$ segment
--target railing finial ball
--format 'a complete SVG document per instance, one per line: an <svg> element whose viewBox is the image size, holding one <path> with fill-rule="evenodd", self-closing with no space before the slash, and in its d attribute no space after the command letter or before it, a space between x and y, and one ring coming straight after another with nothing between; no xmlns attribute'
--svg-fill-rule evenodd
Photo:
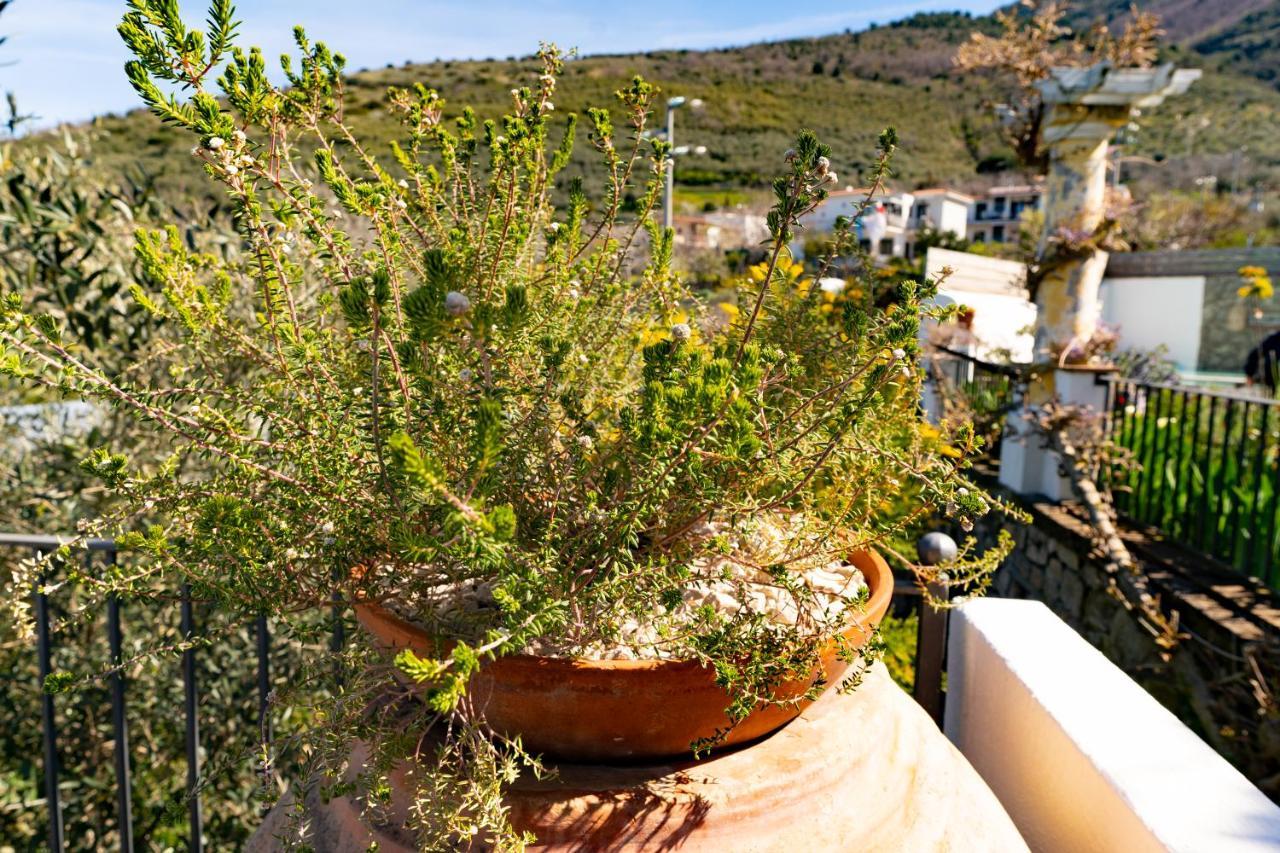
<svg viewBox="0 0 1280 853"><path fill-rule="evenodd" d="M938 531L932 531L921 537L917 543L917 555L922 564L935 565L954 559L958 553L958 547L954 539L945 533Z"/></svg>

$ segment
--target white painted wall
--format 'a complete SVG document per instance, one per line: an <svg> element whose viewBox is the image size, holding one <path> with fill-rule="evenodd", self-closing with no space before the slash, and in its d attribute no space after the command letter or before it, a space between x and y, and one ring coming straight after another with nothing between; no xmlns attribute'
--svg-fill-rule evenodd
<svg viewBox="0 0 1280 853"><path fill-rule="evenodd" d="M951 615L945 732L993 789L1032 849L1040 853L1139 853L1146 851L1184 851L1188 853L1274 853L1280 849L1280 808L1040 602L980 598L960 605Z"/></svg>
<svg viewBox="0 0 1280 853"><path fill-rule="evenodd" d="M1100 289L1103 322L1118 327L1121 349L1152 350L1161 345L1167 347L1169 356L1181 371L1194 371L1198 362L1205 282L1204 276L1163 277L1124 277L1104 279Z"/></svg>
<svg viewBox="0 0 1280 853"><path fill-rule="evenodd" d="M931 201L940 206L936 228L940 231L949 232L959 237L963 237L966 233L969 213L969 205L953 198L939 198Z"/></svg>
<svg viewBox="0 0 1280 853"><path fill-rule="evenodd" d="M926 277L936 279L941 277L944 267L953 270L939 289L938 301L944 305L953 303L967 305L975 310L972 330L976 345L974 353L978 358L995 361L998 350L1011 352L1013 361L1024 363L1032 361L1036 307L1028 301L1025 288L1026 266L1017 262L933 247L928 250L925 265Z"/></svg>

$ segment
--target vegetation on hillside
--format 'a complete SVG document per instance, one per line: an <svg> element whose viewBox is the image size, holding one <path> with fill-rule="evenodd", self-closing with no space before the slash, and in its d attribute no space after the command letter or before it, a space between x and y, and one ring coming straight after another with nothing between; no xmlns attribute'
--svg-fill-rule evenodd
<svg viewBox="0 0 1280 853"><path fill-rule="evenodd" d="M874 148L876 129L891 123L898 127L904 152L894 166L893 183L906 187L940 183L968 185L996 180L991 174L1016 167L1011 150L1002 142L994 116L983 106L984 86L952 66L952 56L972 32L996 32L994 21L958 13L916 15L901 22L864 31L706 51L668 50L638 54L582 57L566 63L565 75L573 92L556 105L561 112L580 112L587 104L600 102L639 73L667 92L704 98L706 108L681 116L680 141L707 145L708 155L682 158L676 175L680 184L722 188L767 186L775 152L787 144L797 126L809 126L833 144L833 166L847 183L856 183L873 164L860 153ZM1211 70L1173 109L1158 111L1144 120L1144 130L1131 153L1157 160L1161 166L1133 170L1151 191L1186 185L1210 166L1225 174L1224 162L1239 145L1248 145L1241 182L1272 181L1280 174L1280 139L1267 130L1280 124L1280 92L1253 76L1250 69L1228 64ZM447 120L457 116L459 103L473 104L481 118L498 117L505 105L504 92L536 67L534 57L412 64L359 71L347 76L348 120L359 136L386 144L394 135L396 123L381 99L387 88L424 81L452 95L444 107ZM136 113L97 120L102 165L117 170L136 165L156 174L162 186L203 192L184 162L190 148L178 135ZM1202 64L1207 56L1174 46L1160 55L1184 64ZM589 157L577 152L566 174L581 174L590 167ZM1205 116L1207 124L1190 136L1184 116Z"/></svg>

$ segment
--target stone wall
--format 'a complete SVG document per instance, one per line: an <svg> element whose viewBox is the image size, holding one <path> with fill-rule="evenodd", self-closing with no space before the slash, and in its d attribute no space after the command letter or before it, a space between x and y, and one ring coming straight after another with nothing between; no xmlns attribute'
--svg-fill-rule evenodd
<svg viewBox="0 0 1280 853"><path fill-rule="evenodd" d="M1192 555L1183 555L1137 531L1124 531L1126 542L1141 563L1167 614L1176 619L1183 637L1172 649L1163 648L1110 583L1102 556L1095 550L1088 526L1071 506L1024 501L992 484L988 487L1027 509L1033 517L1033 524L1010 527L1018 546L994 577L994 596L1040 600L1177 716L1275 800L1280 803L1280 619L1274 598L1234 576L1205 578L1203 568ZM980 539L993 541L1002 520L991 520L976 532Z"/></svg>

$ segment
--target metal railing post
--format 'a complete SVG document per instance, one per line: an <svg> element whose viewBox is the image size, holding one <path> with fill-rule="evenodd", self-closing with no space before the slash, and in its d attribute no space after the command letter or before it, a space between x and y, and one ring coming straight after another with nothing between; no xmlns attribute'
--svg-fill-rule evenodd
<svg viewBox="0 0 1280 853"><path fill-rule="evenodd" d="M60 853L64 848L63 818L59 793L59 766L57 748L57 732L53 696L46 688L48 678L52 674L49 608L48 599L43 587L47 579L43 571L34 590L35 617L37 636L37 651L41 696L44 786L49 815L49 850ZM34 554L38 560L44 558L45 550L37 549Z"/></svg>
<svg viewBox="0 0 1280 853"><path fill-rule="evenodd" d="M198 790L199 772L199 735L198 702L194 648L188 647L183 651L182 660L185 706L187 777L188 814L190 835L189 848L193 853L201 853L203 846L203 834L202 817ZM184 583L181 592L181 631L184 641L190 643L194 635L194 625L190 587Z"/></svg>
<svg viewBox="0 0 1280 853"><path fill-rule="evenodd" d="M945 604L949 599L949 584L944 575L926 586L926 594L921 597L917 631L917 648L913 696L938 725L942 724L945 698L942 683L945 660L949 609ZM942 532L931 532L922 537L917 544L917 554L922 564L932 566L941 564L956 557L959 549L953 539ZM938 601L941 606L935 606L929 601Z"/></svg>
<svg viewBox="0 0 1280 853"><path fill-rule="evenodd" d="M125 700L125 688L123 667L122 634L119 599L113 594L107 600L107 629L112 666L111 685L111 703L117 794L119 845L123 853L133 853L130 752ZM108 551L105 558L109 566L115 562L115 551Z"/></svg>

